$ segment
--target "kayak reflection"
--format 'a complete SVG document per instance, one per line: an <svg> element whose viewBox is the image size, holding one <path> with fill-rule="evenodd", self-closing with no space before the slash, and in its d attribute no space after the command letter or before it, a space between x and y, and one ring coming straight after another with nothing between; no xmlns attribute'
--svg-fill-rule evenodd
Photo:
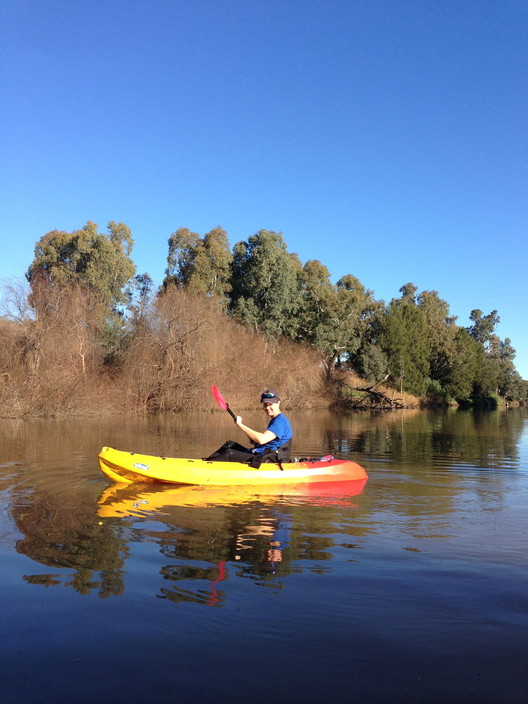
<svg viewBox="0 0 528 704"><path fill-rule="evenodd" d="M319 530L325 523L322 516L332 525L335 507L354 508L353 498L362 492L366 481L321 484L315 491L306 485L288 488L288 494L264 494L254 488L232 487L197 487L147 484L111 485L104 490L98 500L98 516L116 527L134 521L134 532L141 531L141 541L156 542L161 555L166 559L159 572L165 583L158 586L158 597L176 603L187 602L213 606L222 606L229 592L229 580L248 579L256 585L278 587L281 579L301 570L303 561L321 561L330 559L333 540L317 533L312 522L315 517L311 508L317 511L317 522ZM277 491L286 491L282 485ZM163 530L155 528L158 522Z"/></svg>
<svg viewBox="0 0 528 704"><path fill-rule="evenodd" d="M98 500L98 513L99 517L142 516L154 511L158 512L169 507L186 506L203 507L213 505L224 506L241 504L258 501L272 502L291 501L313 505L350 505L349 499L362 493L367 480L356 480L348 482L337 482L320 483L316 486L303 484L296 486L268 486L263 489L252 487L227 487L179 486L147 483L123 484L112 484L103 491Z"/></svg>
<svg viewBox="0 0 528 704"><path fill-rule="evenodd" d="M285 576L294 571L290 565L294 560L294 554L288 552L293 529L293 515L279 508L270 509L262 505L260 513L252 512L252 524L239 527L228 549L228 555L215 566L205 568L191 565L189 563L169 565L162 569L163 577L171 582L170 587L162 587L158 596L175 603L188 602L205 604L209 606L222 606L227 597L228 589L223 586L230 579L247 577L254 583L267 586L274 586L273 581L276 577ZM214 536L210 544L215 542ZM329 543L324 547L331 547Z"/></svg>

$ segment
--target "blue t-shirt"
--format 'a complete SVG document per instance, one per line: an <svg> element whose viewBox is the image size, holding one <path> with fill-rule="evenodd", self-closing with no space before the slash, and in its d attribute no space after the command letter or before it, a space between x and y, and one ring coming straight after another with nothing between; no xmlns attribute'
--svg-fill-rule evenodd
<svg viewBox="0 0 528 704"><path fill-rule="evenodd" d="M262 453L267 450L274 450L279 448L292 438L293 434L289 420L281 412L279 415L271 419L266 429L274 433L277 436L272 440L262 445L256 445L253 451L255 453Z"/></svg>

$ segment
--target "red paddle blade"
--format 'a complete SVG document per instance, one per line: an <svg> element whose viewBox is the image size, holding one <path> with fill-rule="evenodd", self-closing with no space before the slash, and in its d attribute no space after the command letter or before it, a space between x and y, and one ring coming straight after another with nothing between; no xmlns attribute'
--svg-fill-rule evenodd
<svg viewBox="0 0 528 704"><path fill-rule="evenodd" d="M228 405L224 399L222 395L216 385L212 384L211 388L212 394L219 407L223 410L228 410Z"/></svg>

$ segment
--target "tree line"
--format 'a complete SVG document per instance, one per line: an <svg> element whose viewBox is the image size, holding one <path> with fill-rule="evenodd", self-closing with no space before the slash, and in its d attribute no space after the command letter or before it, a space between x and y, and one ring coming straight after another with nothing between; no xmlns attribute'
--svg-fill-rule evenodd
<svg viewBox="0 0 528 704"><path fill-rule="evenodd" d="M227 381L260 377L288 386L291 402L302 401L307 389L324 391L340 371L352 370L372 384L382 381L401 391L438 400L472 403L498 395L510 401L526 400L526 386L514 366L515 352L509 339L501 340L494 332L500 318L495 310L486 315L478 308L470 312L470 325L462 328L436 291L419 291L413 283L406 283L389 303L379 300L351 273L332 283L329 269L317 259L302 263L297 254L289 252L282 234L264 229L230 247L227 234L220 226L202 236L183 227L175 231L168 240L167 266L163 282L156 290L148 273L138 274L132 258L133 238L129 227L123 223L109 222L106 233L90 222L76 232L50 231L36 243L34 257L26 273L27 292L11 286L5 289L1 323L5 344L0 352L1 400L6 408L41 406L67 407L84 392L89 403L106 396L101 389L115 383L129 406L151 410L179 410L197 402L212 374ZM238 354L231 354L236 342Z"/></svg>
<svg viewBox="0 0 528 704"><path fill-rule="evenodd" d="M216 227L202 237L182 227L169 238L168 266L163 284L164 291L172 285L189 289L222 299L227 312L251 328L271 337L283 336L294 341L311 345L320 352L328 380L337 368L349 367L374 383L386 379L404 391L420 395L428 393L459 400L499 395L510 400L522 399L527 392L514 365L515 352L508 337L503 342L494 332L500 319L496 310L486 315L479 309L471 310L469 327L457 326L455 316L450 315L449 304L440 298L437 291L419 291L413 283L406 283L400 289L401 296L386 304L378 299L351 273L332 284L328 268L318 260L309 260L303 265L297 255L289 252L281 233L263 230L236 245L230 252L226 231Z"/></svg>

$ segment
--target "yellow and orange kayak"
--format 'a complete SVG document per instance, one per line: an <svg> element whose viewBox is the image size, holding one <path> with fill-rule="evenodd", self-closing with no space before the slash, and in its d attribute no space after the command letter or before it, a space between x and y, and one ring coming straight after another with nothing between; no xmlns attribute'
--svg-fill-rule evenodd
<svg viewBox="0 0 528 704"><path fill-rule="evenodd" d="M218 462L196 459L169 458L117 450L109 447L103 447L99 455L99 464L102 471L113 481L129 483L146 481L205 486L214 486L308 484L324 482L367 480L367 472L358 464L344 459L326 458L279 464L271 463L264 463L258 468L252 468L246 464L234 462Z"/></svg>

